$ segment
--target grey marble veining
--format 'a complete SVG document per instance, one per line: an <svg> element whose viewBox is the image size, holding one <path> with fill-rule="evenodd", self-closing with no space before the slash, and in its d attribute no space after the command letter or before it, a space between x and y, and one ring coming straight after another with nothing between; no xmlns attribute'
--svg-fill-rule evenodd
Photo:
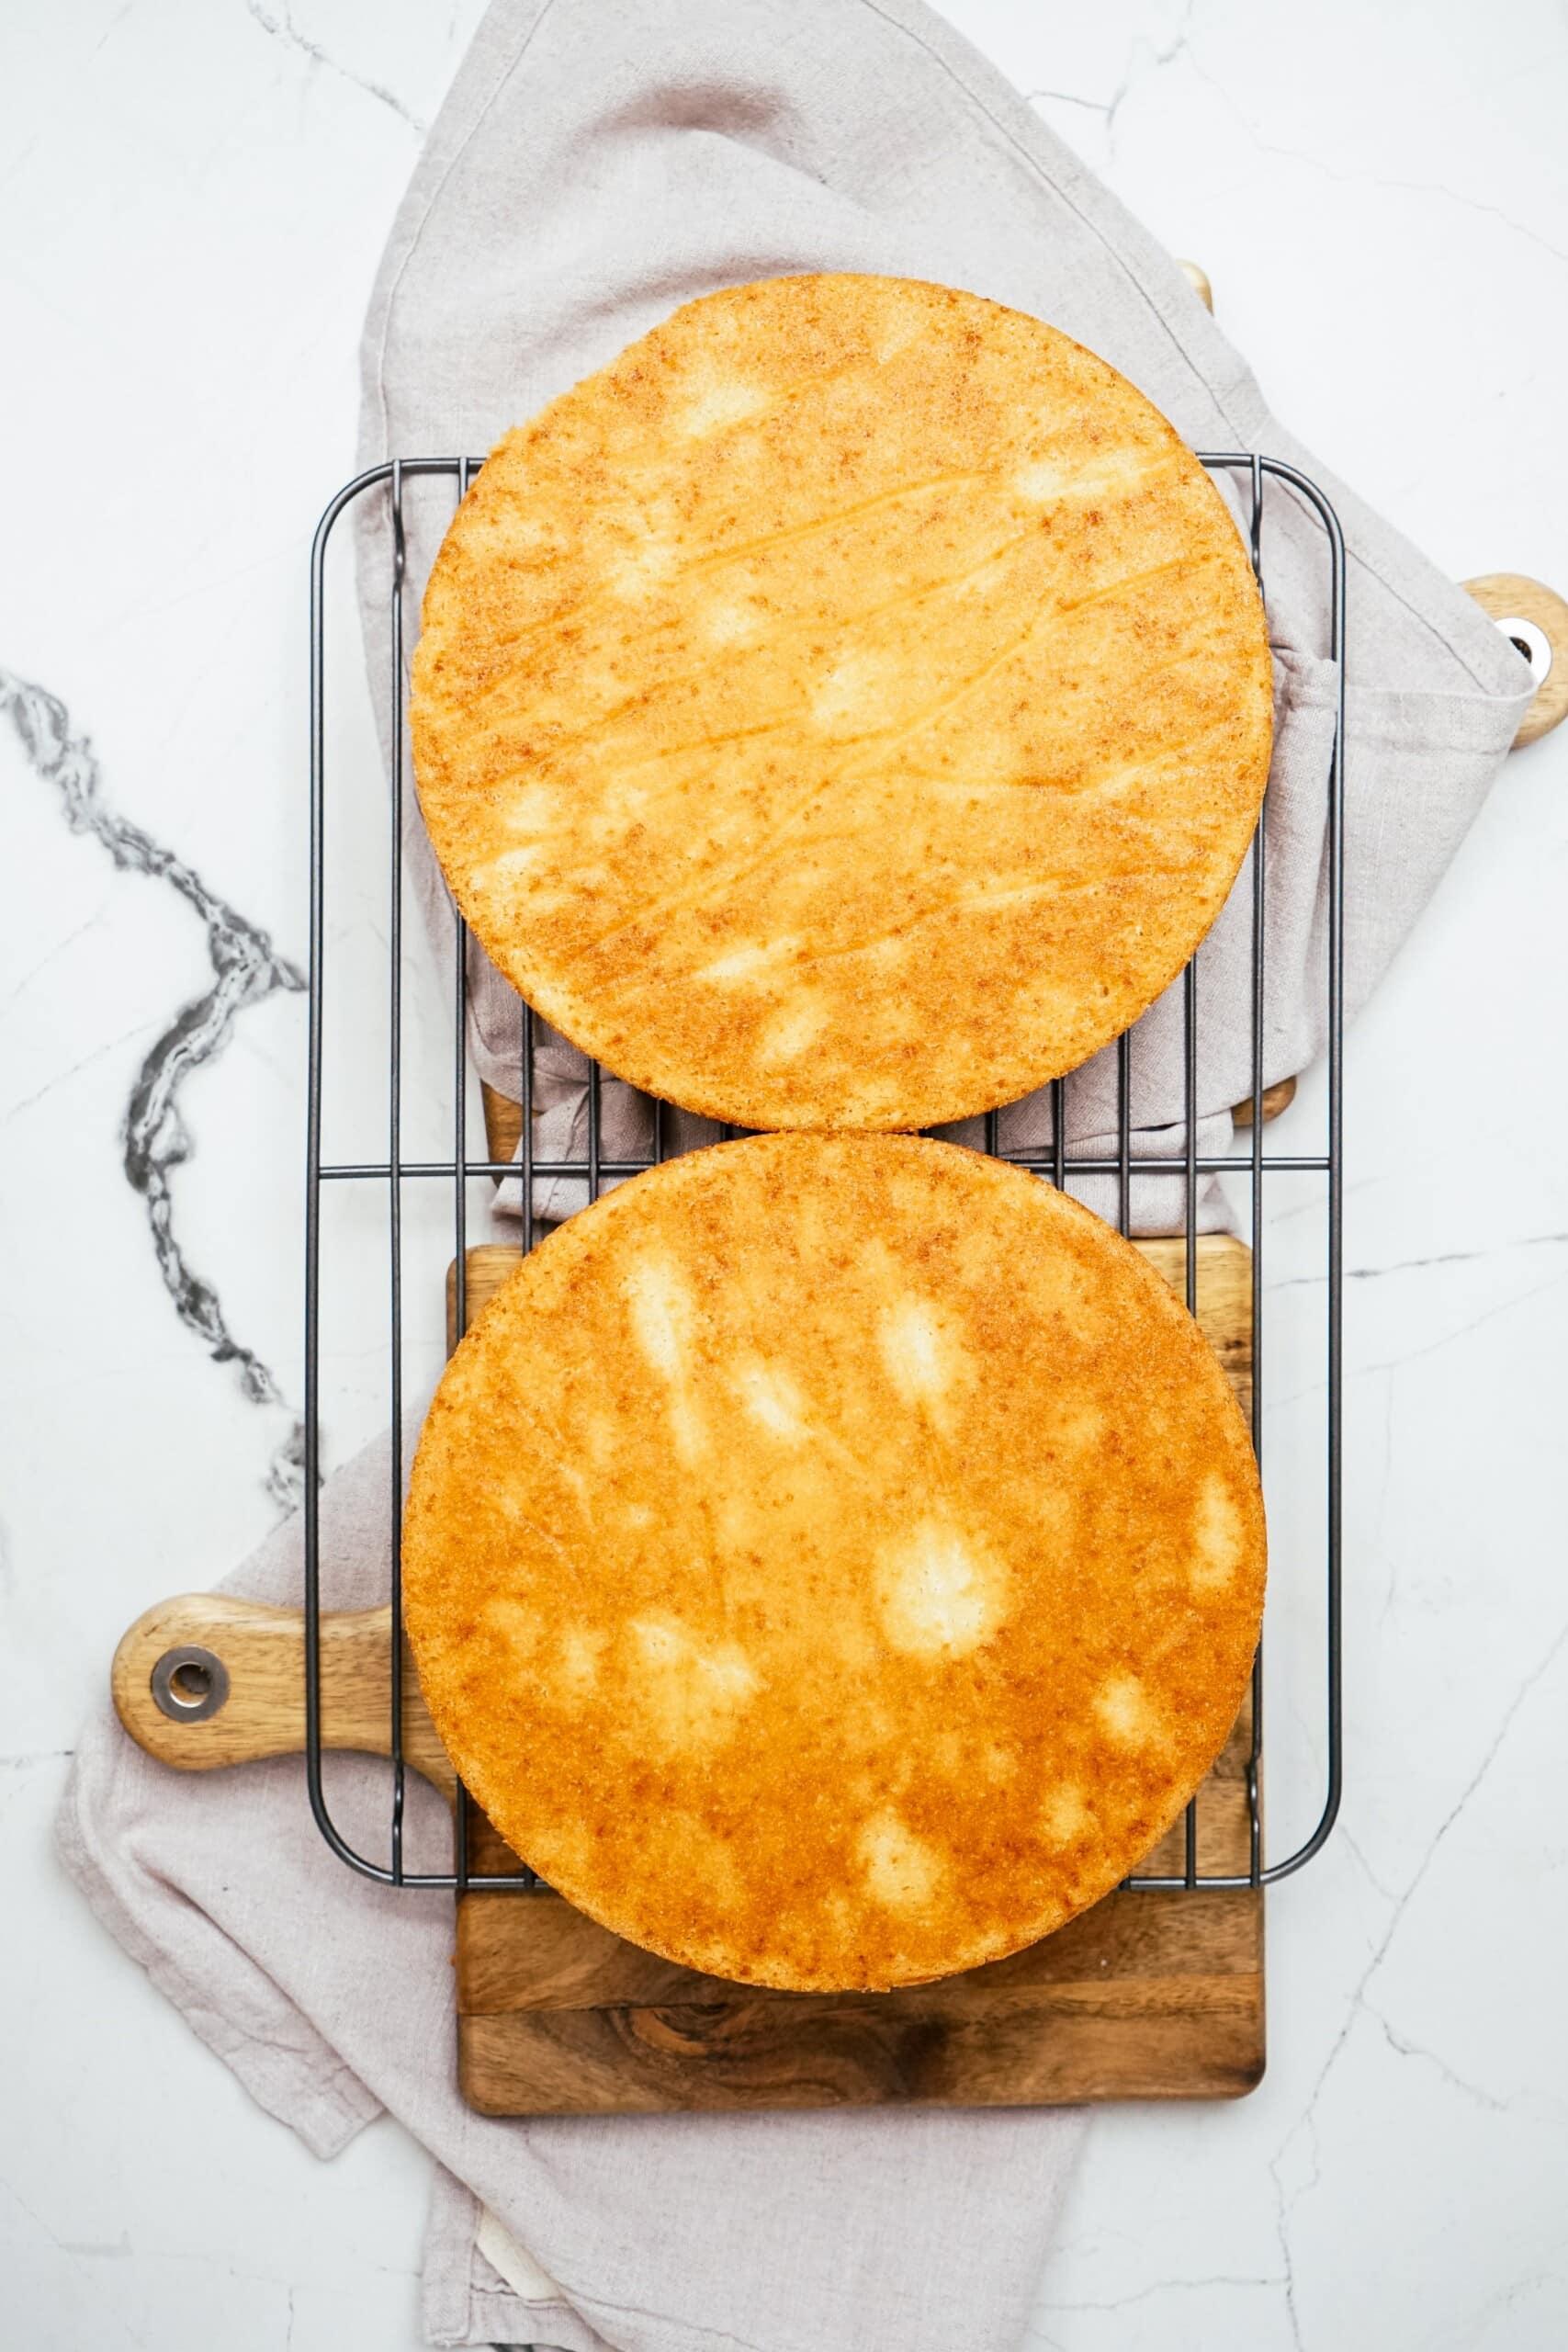
<svg viewBox="0 0 1568 2352"><path fill-rule="evenodd" d="M215 1284L189 1264L176 1234L173 1174L195 1148L179 1110L179 1093L191 1075L226 1049L238 1013L279 990L302 993L308 985L299 968L276 953L268 935L210 889L192 867L140 827L105 805L98 761L85 734L74 733L64 704L42 686L0 670L0 708L9 716L35 772L56 788L70 830L93 834L118 869L164 882L188 904L205 925L214 985L178 1009L143 1059L128 1101L122 1125L124 1174L145 1207L160 1274L180 1321L204 1343L215 1363L235 1366L243 1394L254 1403L289 1409L276 1375L257 1353L233 1336ZM288 1434L275 1453L266 1476L267 1489L281 1506L291 1507L303 1490L304 1424L294 1413Z"/></svg>

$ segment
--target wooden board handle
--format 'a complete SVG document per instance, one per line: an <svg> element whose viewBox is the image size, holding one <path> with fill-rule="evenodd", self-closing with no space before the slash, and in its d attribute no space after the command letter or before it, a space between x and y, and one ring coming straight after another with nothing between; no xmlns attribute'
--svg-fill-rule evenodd
<svg viewBox="0 0 1568 2352"><path fill-rule="evenodd" d="M1204 269L1195 262L1188 259L1180 259L1178 264L1198 298L1213 314L1214 307L1212 284Z"/></svg>
<svg viewBox="0 0 1568 2352"><path fill-rule="evenodd" d="M115 1654L110 1682L116 1710L127 1732L145 1751L177 1770L202 1770L303 1751L305 1741L304 1631L300 1611L220 1594L194 1594L165 1600L145 1612L125 1634ZM322 1747L386 1755L390 1753L390 1610L322 1614L321 1658ZM451 1790L452 1772L423 1705L411 1661L405 1660L402 1742L409 1763L439 1786Z"/></svg>
<svg viewBox="0 0 1568 2352"><path fill-rule="evenodd" d="M1515 736L1513 749L1522 748L1558 726L1568 714L1568 603L1544 583L1524 575L1503 572L1476 577L1462 584L1526 656L1537 679L1537 689Z"/></svg>

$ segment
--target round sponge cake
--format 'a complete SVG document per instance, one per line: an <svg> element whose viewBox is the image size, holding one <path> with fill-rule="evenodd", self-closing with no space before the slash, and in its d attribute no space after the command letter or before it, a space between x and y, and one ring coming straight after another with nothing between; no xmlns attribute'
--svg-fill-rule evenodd
<svg viewBox="0 0 1568 2352"><path fill-rule="evenodd" d="M1218 1752L1239 1708L1259 1630L1264 1578L1263 1512L1250 1442L1223 1374L1196 1326L1137 1251L1091 1215L1022 1171L938 1142L850 1135L761 1136L699 1152L637 1178L571 1220L525 1261L457 1350L433 1403L414 1464L402 1551L406 1620L429 1711L459 1773L512 1846L564 1895L624 1937L711 1974L791 1988L885 1987L954 1972L1031 1943L1109 1891L1162 1835Z"/></svg>
<svg viewBox="0 0 1568 2352"><path fill-rule="evenodd" d="M750 1127L919 1127L1008 1102L1082 1061L1132 1022L1181 968L1224 904L1255 826L1271 751L1271 671L1260 597L1232 518L1205 471L1151 403L1100 359L1038 321L960 291L908 280L828 275L761 281L696 300L498 445L460 508L431 575L413 673L412 737L421 807L459 906L496 965L550 1022L615 1072L662 1097Z"/></svg>

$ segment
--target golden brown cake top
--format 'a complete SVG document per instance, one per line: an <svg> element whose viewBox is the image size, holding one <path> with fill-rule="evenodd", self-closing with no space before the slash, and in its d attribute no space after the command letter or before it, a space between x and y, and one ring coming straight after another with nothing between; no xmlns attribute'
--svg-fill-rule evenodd
<svg viewBox="0 0 1568 2352"><path fill-rule="evenodd" d="M429 1710L459 1772L513 1849L578 1905L631 1940L713 1974L798 1988L885 1986L952 1972L1024 1946L1106 1893L1158 1839L1215 1756L1237 1712L1258 1632L1265 1567L1262 1510L1250 1444L1222 1372L1194 1323L1129 1243L1035 1178L952 1147L907 1137L775 1136L706 1149L637 1179L570 1221L527 1259L459 1347L434 1399L413 1467L402 1557L407 1622Z"/></svg>
<svg viewBox="0 0 1568 2352"><path fill-rule="evenodd" d="M499 444L465 500L431 575L414 670L412 736L421 802L438 856L463 910L496 965L568 1037L653 1093L750 1127L919 1127L1015 1099L1119 1035L1179 971L1224 904L1256 820L1271 750L1270 665L1260 599L1231 516L1203 469L1149 401L1100 359L1039 321L953 288L875 277L768 279L696 300Z"/></svg>

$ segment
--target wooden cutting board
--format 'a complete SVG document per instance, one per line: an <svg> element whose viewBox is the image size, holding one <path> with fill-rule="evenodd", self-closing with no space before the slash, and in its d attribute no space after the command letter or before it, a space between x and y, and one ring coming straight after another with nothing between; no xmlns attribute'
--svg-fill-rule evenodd
<svg viewBox="0 0 1568 2352"><path fill-rule="evenodd" d="M1116 1893L1038 1946L961 1976L885 1994L798 1995L736 1985L683 1969L621 1940L549 1893L470 1892L457 1901L456 1961L459 2082L469 2103L487 2114L649 2112L926 2102L972 2106L1237 2096L1259 2081L1265 2062L1262 1894L1247 1889ZM194 1595L159 1605L129 1631L114 1659L113 1697L124 1725L148 1751L178 1769L207 1770L303 1748L303 1629L299 1614L222 1596ZM382 1608L322 1620L322 1727L325 1746L388 1753L390 1611ZM1250 1405L1250 1253L1229 1236L1199 1239L1199 1317L1244 1405ZM1200 1795L1200 1870L1244 1874L1249 1849L1246 1776L1249 1725L1244 1715ZM172 1721L152 1700L152 1677L181 1645L197 1645L220 1659L229 1685L222 1705L200 1720ZM450 1792L453 1777L409 1669L405 1676L404 1748L412 1766ZM468 1309L474 1314L516 1263L515 1249L487 1245L467 1253ZM517 1860L470 1805L469 1869L485 1873L514 1870ZM1158 1240L1138 1245L1176 1288L1184 1283L1184 1243ZM1152 1874L1181 1871L1180 1826L1147 1860ZM410 1890L407 1902L441 1899Z"/></svg>

